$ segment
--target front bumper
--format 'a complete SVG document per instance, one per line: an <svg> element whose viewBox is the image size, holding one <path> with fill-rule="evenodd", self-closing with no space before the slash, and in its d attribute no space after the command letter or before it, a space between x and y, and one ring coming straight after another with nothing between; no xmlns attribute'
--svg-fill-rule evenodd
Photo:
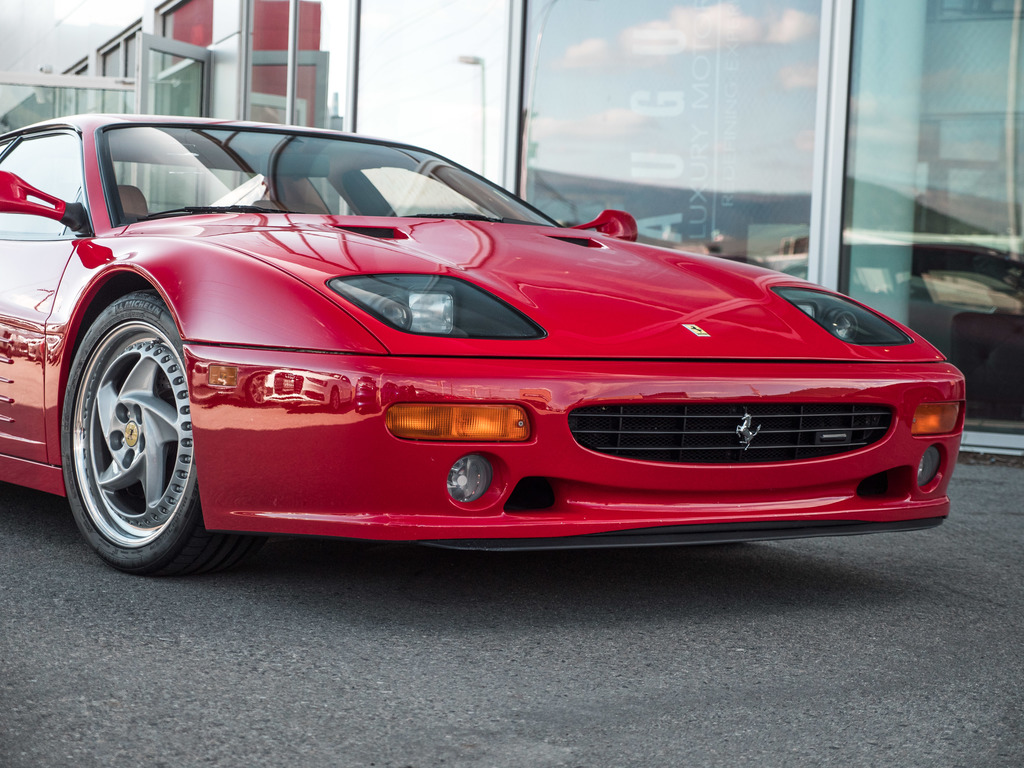
<svg viewBox="0 0 1024 768"><path fill-rule="evenodd" d="M880 528L934 525L949 513L946 490L959 448L959 433L925 438L911 436L909 423L919 402L964 400L963 377L950 364L735 363L373 357L187 345L186 350L200 487L206 526L212 530L344 537L485 547L487 541L546 538L566 546L569 538L615 533L615 545L696 538L704 532L728 541L859 532ZM640 401L649 402L852 402L890 406L895 414L887 435L871 446L827 458L767 464L666 464L602 455L581 447L569 431L567 413L575 407ZM456 443L399 440L386 431L384 412L392 403L415 402L517 403L529 413L532 437L525 443ZM476 502L461 505L447 496L446 479L453 463L470 452L485 455L496 470L491 489ZM257 388L271 370L326 382L324 398L282 401L260 395ZM937 445L942 461L936 480L919 489L915 470L926 447ZM235 386L210 386L209 365L225 365L239 369ZM543 503L522 505L522 487L541 483Z"/></svg>

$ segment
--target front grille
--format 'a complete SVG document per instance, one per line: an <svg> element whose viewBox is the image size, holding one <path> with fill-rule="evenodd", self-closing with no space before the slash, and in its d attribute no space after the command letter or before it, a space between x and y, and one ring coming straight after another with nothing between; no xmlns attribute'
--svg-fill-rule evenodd
<svg viewBox="0 0 1024 768"><path fill-rule="evenodd" d="M802 460L848 452L876 442L886 434L892 419L891 409L883 406L854 404L819 404L706 403L702 404L635 404L581 407L569 413L569 427L578 443L588 449L615 456L654 462L691 463L757 463Z"/></svg>

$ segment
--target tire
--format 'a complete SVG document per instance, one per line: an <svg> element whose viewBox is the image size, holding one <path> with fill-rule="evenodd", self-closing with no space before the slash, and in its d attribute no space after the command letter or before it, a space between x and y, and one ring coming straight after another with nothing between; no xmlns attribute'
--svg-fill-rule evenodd
<svg viewBox="0 0 1024 768"><path fill-rule="evenodd" d="M123 297L107 307L85 333L70 372L62 414L61 445L66 491L77 526L98 555L112 567L134 574L179 575L217 570L239 563L263 544L264 538L207 532L203 524L195 465L189 399L181 339L167 308L153 292L136 292Z"/></svg>

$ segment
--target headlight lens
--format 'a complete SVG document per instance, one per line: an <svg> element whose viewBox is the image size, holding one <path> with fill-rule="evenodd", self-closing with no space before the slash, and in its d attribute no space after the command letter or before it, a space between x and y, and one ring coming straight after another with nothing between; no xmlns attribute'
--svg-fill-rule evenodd
<svg viewBox="0 0 1024 768"><path fill-rule="evenodd" d="M435 335L450 335L454 329L454 298L452 294L443 292L409 292L409 307L411 314L409 323L411 329L417 329L421 333Z"/></svg>
<svg viewBox="0 0 1024 768"><path fill-rule="evenodd" d="M414 334L471 338L537 339L547 335L540 327L520 312L493 295L463 280L447 276L385 274L335 278L327 282L330 288L391 327Z"/></svg>
<svg viewBox="0 0 1024 768"><path fill-rule="evenodd" d="M773 290L806 314L820 326L837 338L850 344L870 346L892 346L912 343L912 339L888 320L841 296L811 289L788 287L780 287Z"/></svg>

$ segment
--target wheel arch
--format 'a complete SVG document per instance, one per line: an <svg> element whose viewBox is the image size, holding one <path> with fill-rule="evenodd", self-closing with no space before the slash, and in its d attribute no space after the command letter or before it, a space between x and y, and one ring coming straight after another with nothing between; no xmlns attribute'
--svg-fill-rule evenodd
<svg viewBox="0 0 1024 768"><path fill-rule="evenodd" d="M84 336L103 310L125 295L138 291L154 291L166 306L184 342L347 353L387 354L376 338L341 307L298 278L258 258L223 247L158 238L127 238L123 241L84 241L67 267L56 297L54 311L47 326L51 341L59 345L49 357L46 385L48 449L51 464L60 465L60 423L70 371Z"/></svg>
<svg viewBox="0 0 1024 768"><path fill-rule="evenodd" d="M47 390L48 414L47 434L53 436L48 442L48 454L51 464L58 465L62 464L60 447L61 423L70 372L81 343L87 331L106 308L122 297L138 291L159 291L144 275L131 270L111 270L90 285L76 304L64 324L62 351L57 361L56 376L48 374ZM161 296L166 306L166 300Z"/></svg>
<svg viewBox="0 0 1024 768"><path fill-rule="evenodd" d="M88 329L105 309L123 296L139 291L147 291L160 292L152 282L140 273L132 270L111 270L94 283L78 305L68 324L67 345L62 367L62 389L66 382L66 376L83 337ZM172 316L177 321L173 308L168 306ZM167 305L165 297L161 294L161 299Z"/></svg>
<svg viewBox="0 0 1024 768"><path fill-rule="evenodd" d="M58 292L52 325L64 324L73 346L104 308L122 296L137 290L155 290L171 313L183 342L368 354L388 354L379 341L321 287L307 284L300 277L257 256L222 245L167 237L132 237L83 242L66 270Z"/></svg>

